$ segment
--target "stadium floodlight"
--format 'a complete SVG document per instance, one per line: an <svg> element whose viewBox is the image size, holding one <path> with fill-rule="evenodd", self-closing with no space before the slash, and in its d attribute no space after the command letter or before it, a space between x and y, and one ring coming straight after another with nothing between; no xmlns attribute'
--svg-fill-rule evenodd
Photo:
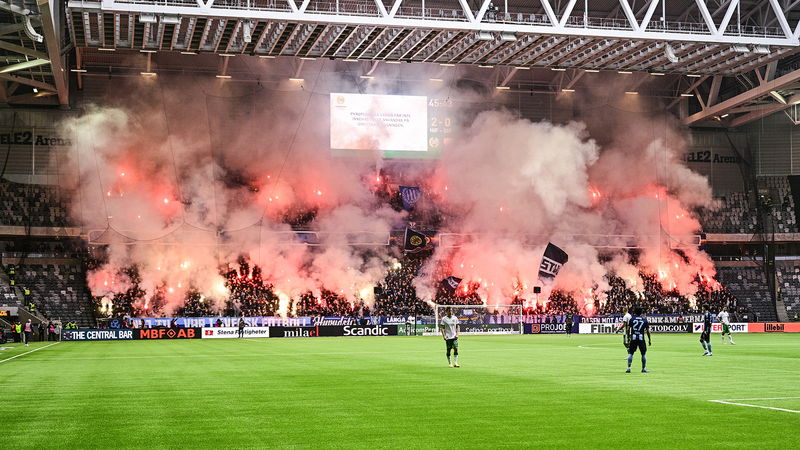
<svg viewBox="0 0 800 450"><path fill-rule="evenodd" d="M449 63L440 63L439 65L443 67L455 67L455 64Z"/></svg>
<svg viewBox="0 0 800 450"><path fill-rule="evenodd" d="M157 51L158 50L144 49L140 49L139 52L142 53L156 53Z"/></svg>
<svg viewBox="0 0 800 450"><path fill-rule="evenodd" d="M736 44L738 45L732 45L731 48L734 52L741 53L749 53L751 52L750 48L745 45L740 45Z"/></svg>
<svg viewBox="0 0 800 450"><path fill-rule="evenodd" d="M665 44L665 55L670 62L674 64L679 62L679 59L675 52L674 48L669 44Z"/></svg>
<svg viewBox="0 0 800 450"><path fill-rule="evenodd" d="M628 75L626 74L631 74L634 72L630 71L622 70L618 70L618 74L623 74Z"/></svg>
<svg viewBox="0 0 800 450"><path fill-rule="evenodd" d="M508 42L512 42L517 40L517 38L515 34L511 32L501 32L500 37L501 41Z"/></svg>
<svg viewBox="0 0 800 450"><path fill-rule="evenodd" d="M179 16L173 15L162 15L160 18L161 23L164 24L178 24L181 22L181 18Z"/></svg>
<svg viewBox="0 0 800 450"><path fill-rule="evenodd" d="M342 61L346 62L357 62L360 60L356 59L347 58Z"/></svg>
<svg viewBox="0 0 800 450"><path fill-rule="evenodd" d="M444 80L440 78L429 78L430 81L438 82L442 82Z"/></svg>
<svg viewBox="0 0 800 450"><path fill-rule="evenodd" d="M583 70L587 73L599 73L600 71L601 70L593 69L585 69Z"/></svg>
<svg viewBox="0 0 800 450"><path fill-rule="evenodd" d="M770 47L761 45L757 45L752 47L754 48L752 49L753 53L760 54L770 54L771 52Z"/></svg>
<svg viewBox="0 0 800 450"><path fill-rule="evenodd" d="M157 16L153 13L140 13L139 18L138 18L140 23L151 23L149 24L157 23Z"/></svg>
<svg viewBox="0 0 800 450"><path fill-rule="evenodd" d="M141 75L146 76L153 76L158 75L154 72L140 72Z"/></svg>
<svg viewBox="0 0 800 450"><path fill-rule="evenodd" d="M703 76L699 74L686 74L686 77L696 78L700 78Z"/></svg>
<svg viewBox="0 0 800 450"><path fill-rule="evenodd" d="M680 96L683 97L694 97L694 94L688 93L681 93Z"/></svg>
<svg viewBox="0 0 800 450"><path fill-rule="evenodd" d="M292 81L300 82L304 81L304 78L292 77L290 77L289 80Z"/></svg>
<svg viewBox="0 0 800 450"><path fill-rule="evenodd" d="M402 61L384 61L384 63L389 64L401 64Z"/></svg>
<svg viewBox="0 0 800 450"><path fill-rule="evenodd" d="M781 95L781 94L774 90L769 92L770 97L771 96L779 102L785 105L787 104L786 98Z"/></svg>
<svg viewBox="0 0 800 450"><path fill-rule="evenodd" d="M523 305L496 305L492 306L476 305L443 305L435 304L435 312L436 328L429 332L435 335L439 335L439 323L441 318L445 316L446 309L451 308L454 315L460 319L460 335L504 335L523 334Z"/></svg>
<svg viewBox="0 0 800 450"><path fill-rule="evenodd" d="M650 75L655 76L663 76L667 75L665 73L657 72L651 72Z"/></svg>
<svg viewBox="0 0 800 450"><path fill-rule="evenodd" d="M561 91L565 93L571 93L575 92L575 89L567 88L563 88Z"/></svg>
<svg viewBox="0 0 800 450"><path fill-rule="evenodd" d="M494 35L491 33L487 31L478 31L476 35L477 39L483 41L489 41L494 40Z"/></svg>
<svg viewBox="0 0 800 450"><path fill-rule="evenodd" d="M553 67L549 69L552 71L556 71L563 72L567 70L568 69L564 68Z"/></svg>
<svg viewBox="0 0 800 450"><path fill-rule="evenodd" d="M31 15L24 15L24 31L27 37L33 41L41 43L44 39L43 36L36 32L31 22Z"/></svg>
<svg viewBox="0 0 800 450"><path fill-rule="evenodd" d="M112 52L116 51L116 49L115 48L111 48L101 47L96 49L99 51Z"/></svg>
<svg viewBox="0 0 800 450"><path fill-rule="evenodd" d="M243 30L243 41L248 44L252 42L252 37L253 23L249 21L245 21L242 28Z"/></svg>
<svg viewBox="0 0 800 450"><path fill-rule="evenodd" d="M275 59L276 57L277 56L269 55L259 55L259 58L271 59Z"/></svg>
<svg viewBox="0 0 800 450"><path fill-rule="evenodd" d="M226 53L222 53L218 55L222 57L234 57L237 55L235 54Z"/></svg>
<svg viewBox="0 0 800 450"><path fill-rule="evenodd" d="M626 91L625 94L630 95L637 95L640 94L636 91Z"/></svg>
<svg viewBox="0 0 800 450"><path fill-rule="evenodd" d="M230 79L233 77L229 75L222 75L218 74L217 76L216 74L216 78L223 79Z"/></svg>
<svg viewBox="0 0 800 450"><path fill-rule="evenodd" d="M85 69L71 69L71 72L80 73L85 73L88 71Z"/></svg>
<svg viewBox="0 0 800 450"><path fill-rule="evenodd" d="M199 53L192 51L181 51L180 54L187 55L196 55Z"/></svg>
<svg viewBox="0 0 800 450"><path fill-rule="evenodd" d="M479 68L492 68L495 66L491 65L478 65Z"/></svg>
<svg viewBox="0 0 800 450"><path fill-rule="evenodd" d="M508 90L511 88L507 86L496 86L495 89L500 90Z"/></svg>
<svg viewBox="0 0 800 450"><path fill-rule="evenodd" d="M374 76L366 75L361 75L360 78L363 79L370 80L375 78Z"/></svg>

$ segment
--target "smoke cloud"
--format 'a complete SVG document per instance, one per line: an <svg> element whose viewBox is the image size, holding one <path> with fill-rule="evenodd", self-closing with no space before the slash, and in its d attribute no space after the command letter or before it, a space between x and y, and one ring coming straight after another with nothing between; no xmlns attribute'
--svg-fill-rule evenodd
<svg viewBox="0 0 800 450"><path fill-rule="evenodd" d="M303 89L284 84L256 90L219 81L196 83L192 92L170 80L135 82L136 96L101 106L88 106L82 115L61 124L75 144L71 163L77 178L65 181L74 194L72 215L94 243L107 245L107 260L88 275L92 294L109 297L132 287L124 268L137 267L145 303L156 297L165 303L166 313L177 311L189 292L196 292L220 309L228 295L223 274L243 256L259 266L280 300L281 313L289 312L290 300L306 292L332 291L352 301L371 301L372 287L382 279L398 248L386 245L391 230L405 227L408 214L392 209L377 192L384 172L397 184L420 185L424 191L419 213L441 216L439 244L415 281L419 296L430 301L442 276L454 275L474 284L480 297L490 304L506 304L516 297L531 299L544 246L551 241L571 255L553 286L545 286L544 298L554 287L572 293L579 303L603 297L609 273L624 278L630 287L642 289L639 268L658 275L667 287L687 296L696 293L696 275L715 276L713 264L691 239L701 228L692 210L712 203L708 181L682 164L683 138L671 123L660 137L636 131L651 126L647 118L626 125L633 131L601 146L591 136L585 120L561 124L528 121L500 107L477 113L476 94L469 94L470 102L456 103L463 120L439 160L415 163L385 160L376 152L360 158L334 157L329 149L328 92L355 91L350 78L337 76L327 81L307 82ZM318 234L319 241L307 246L296 238L289 219ZM398 86L374 84L365 92L394 94ZM627 247L641 247L637 263L628 259ZM417 85L415 95L442 95L441 87L427 92Z"/></svg>

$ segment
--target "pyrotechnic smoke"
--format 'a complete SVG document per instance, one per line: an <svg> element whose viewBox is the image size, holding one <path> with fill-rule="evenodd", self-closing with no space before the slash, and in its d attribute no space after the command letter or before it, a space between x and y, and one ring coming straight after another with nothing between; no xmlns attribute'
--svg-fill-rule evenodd
<svg viewBox="0 0 800 450"><path fill-rule="evenodd" d="M62 124L75 143L72 162L80 177L71 184L76 194L72 214L95 241L108 243L108 262L88 275L93 294L107 296L127 290L131 282L120 275L124 267L137 267L146 299L162 291L170 313L179 307L191 289L220 309L227 294L221 273L243 255L262 268L262 278L273 285L282 313L288 313L292 299L306 292L331 291L351 300L371 300L372 287L384 277L394 249L384 246L350 246L354 234L373 244L404 224L404 213L398 213L376 198L371 182L383 167L397 183L423 186L421 209L434 209L445 217L440 229L462 235L460 247L439 246L415 282L420 298L431 300L443 270L479 287L477 293L489 304L509 303L513 296L530 298L545 245L552 241L571 255L554 286L545 286L544 299L552 287L571 292L580 303L603 295L609 272L624 278L630 287L642 289L637 267L625 257L625 245L643 246L637 266L658 274L667 286L683 294L695 293L694 275L714 276L713 263L687 238L700 229L692 208L711 204L708 181L687 169L680 159L683 138L670 127L668 139L635 133L601 148L579 121L563 125L523 120L506 111L485 111L462 126L440 160L411 166L383 160L376 153L364 158L333 158L328 147L328 94L307 91L237 92L221 89L216 96L165 87L138 85L137 97L114 107L91 107L81 116ZM307 225L322 237L319 247L299 244L285 218L311 211L316 215ZM397 87L372 85L370 92L389 91ZM330 90L349 89L340 79ZM641 129L649 125L644 119L630 128Z"/></svg>

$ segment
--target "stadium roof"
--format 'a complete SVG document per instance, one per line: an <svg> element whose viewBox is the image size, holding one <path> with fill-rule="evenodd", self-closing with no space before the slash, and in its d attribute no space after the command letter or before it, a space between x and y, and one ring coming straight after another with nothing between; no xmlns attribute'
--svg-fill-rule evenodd
<svg viewBox="0 0 800 450"><path fill-rule="evenodd" d="M536 68L566 72L552 79L559 90L580 87L584 73L596 71L640 74L630 82L641 85L645 75L663 75L660 89L672 92L671 107L680 108L686 125L736 126L799 103L797 54L800 49L800 0L718 0L508 0L494 4L487 0L222 0L117 0L91 1L72 0L68 1L67 20L71 40L78 49L77 68L104 60L96 49L147 53L145 72L151 72L151 52L196 53L313 59L322 58L379 63L383 62L436 63L443 65L493 66L496 79L513 88L520 69Z"/></svg>
<svg viewBox="0 0 800 450"><path fill-rule="evenodd" d="M0 103L40 103L57 102L63 104L68 103L68 88L57 35L50 3L46 0L0 0L0 59L6 64L0 68Z"/></svg>

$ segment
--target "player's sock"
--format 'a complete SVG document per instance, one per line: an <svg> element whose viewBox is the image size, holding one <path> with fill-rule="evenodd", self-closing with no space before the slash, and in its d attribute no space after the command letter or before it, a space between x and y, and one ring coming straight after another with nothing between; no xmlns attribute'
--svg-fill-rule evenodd
<svg viewBox="0 0 800 450"><path fill-rule="evenodd" d="M630 368L632 363L633 355L631 354L629 354L627 358L627 367Z"/></svg>
<svg viewBox="0 0 800 450"><path fill-rule="evenodd" d="M707 345L709 354L713 353L712 352L712 346L711 342L708 342Z"/></svg>
<svg viewBox="0 0 800 450"><path fill-rule="evenodd" d="M646 355L642 355L641 358L642 368L643 372L646 368L646 364L647 360Z"/></svg>

